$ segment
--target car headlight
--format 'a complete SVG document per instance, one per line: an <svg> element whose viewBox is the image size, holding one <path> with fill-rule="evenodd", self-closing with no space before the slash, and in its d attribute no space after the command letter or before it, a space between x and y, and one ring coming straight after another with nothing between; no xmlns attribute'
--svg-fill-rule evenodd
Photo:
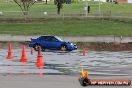
<svg viewBox="0 0 132 88"><path fill-rule="evenodd" d="M73 46L73 43L70 44Z"/></svg>

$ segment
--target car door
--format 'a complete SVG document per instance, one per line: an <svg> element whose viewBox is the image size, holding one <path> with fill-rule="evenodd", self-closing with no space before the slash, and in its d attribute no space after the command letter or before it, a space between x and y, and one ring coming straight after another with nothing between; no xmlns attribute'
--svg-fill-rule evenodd
<svg viewBox="0 0 132 88"><path fill-rule="evenodd" d="M46 49L58 49L60 47L61 43L59 40L58 40L53 36L46 38L45 43L47 45L44 45L48 48Z"/></svg>

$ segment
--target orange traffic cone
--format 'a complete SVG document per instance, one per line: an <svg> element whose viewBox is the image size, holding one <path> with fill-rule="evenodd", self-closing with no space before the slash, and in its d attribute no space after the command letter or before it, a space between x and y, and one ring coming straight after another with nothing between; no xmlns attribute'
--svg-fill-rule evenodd
<svg viewBox="0 0 132 88"><path fill-rule="evenodd" d="M34 51L33 47L32 49L31 47L31 55L33 55Z"/></svg>
<svg viewBox="0 0 132 88"><path fill-rule="evenodd" d="M84 57L86 54L86 49L84 47L82 52L83 54Z"/></svg>
<svg viewBox="0 0 132 88"><path fill-rule="evenodd" d="M37 59L36 63L36 67L39 69L42 69L44 65L43 61L43 57L41 51L41 47L39 47Z"/></svg>
<svg viewBox="0 0 132 88"><path fill-rule="evenodd" d="M27 62L26 54L26 50L24 44L22 50L22 55L20 61L21 62Z"/></svg>
<svg viewBox="0 0 132 88"><path fill-rule="evenodd" d="M8 52L7 59L12 60L13 58L12 51L12 47L10 43L9 45Z"/></svg>
<svg viewBox="0 0 132 88"><path fill-rule="evenodd" d="M85 72L85 78L88 78L89 74L88 76L88 72Z"/></svg>

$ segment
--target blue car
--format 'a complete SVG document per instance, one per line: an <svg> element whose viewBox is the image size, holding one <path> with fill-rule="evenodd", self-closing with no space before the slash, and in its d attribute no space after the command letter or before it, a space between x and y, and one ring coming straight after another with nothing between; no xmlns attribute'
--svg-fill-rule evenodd
<svg viewBox="0 0 132 88"><path fill-rule="evenodd" d="M41 36L35 39L32 39L32 37L29 45L29 47L33 47L35 51L36 50L37 52L39 45L42 49L43 50L47 49L52 50L56 50L67 51L71 51L77 49L77 46L75 44L68 42L63 41L63 40L56 36Z"/></svg>

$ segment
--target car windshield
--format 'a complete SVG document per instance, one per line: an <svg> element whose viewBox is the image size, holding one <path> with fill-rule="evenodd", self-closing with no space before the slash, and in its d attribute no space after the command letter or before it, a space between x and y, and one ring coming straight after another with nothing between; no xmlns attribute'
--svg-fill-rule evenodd
<svg viewBox="0 0 132 88"><path fill-rule="evenodd" d="M56 36L54 37L60 41L64 41L62 39Z"/></svg>

